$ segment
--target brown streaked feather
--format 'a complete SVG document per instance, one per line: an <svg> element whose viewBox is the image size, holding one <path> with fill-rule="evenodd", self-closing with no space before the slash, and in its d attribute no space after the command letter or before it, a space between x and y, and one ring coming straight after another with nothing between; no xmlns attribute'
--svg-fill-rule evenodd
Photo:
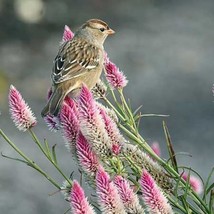
<svg viewBox="0 0 214 214"><path fill-rule="evenodd" d="M55 59L53 68L52 73L52 79L55 84L57 84L65 81L79 76L84 75L84 73L89 71L99 66L100 58L100 52L99 48L95 46L80 38L74 38L74 39L65 43L61 48L58 54Z"/></svg>

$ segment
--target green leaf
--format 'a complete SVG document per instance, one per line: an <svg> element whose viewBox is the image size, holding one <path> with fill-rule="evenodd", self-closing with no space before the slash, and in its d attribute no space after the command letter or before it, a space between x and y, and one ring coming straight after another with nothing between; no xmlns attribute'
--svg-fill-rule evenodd
<svg viewBox="0 0 214 214"><path fill-rule="evenodd" d="M214 187L214 183L213 183L207 188L206 192L206 196Z"/></svg>
<svg viewBox="0 0 214 214"><path fill-rule="evenodd" d="M212 189L210 193L210 195L209 208L211 213L214 213L214 189Z"/></svg>
<svg viewBox="0 0 214 214"><path fill-rule="evenodd" d="M57 164L57 158L55 148L56 150L56 145L55 143L52 147L52 155L54 163Z"/></svg>
<svg viewBox="0 0 214 214"><path fill-rule="evenodd" d="M29 165L29 162L26 161L22 159L12 157L5 155L1 152L1 156L8 159L20 162L24 163L28 165Z"/></svg>
<svg viewBox="0 0 214 214"><path fill-rule="evenodd" d="M204 191L203 198L201 199L205 200L206 203L206 195L209 183L212 176L214 172L214 166L208 176L207 180L204 186Z"/></svg>
<svg viewBox="0 0 214 214"><path fill-rule="evenodd" d="M46 154L50 157L51 157L51 154L49 145L47 140L45 138L44 141Z"/></svg>
<svg viewBox="0 0 214 214"><path fill-rule="evenodd" d="M178 169L176 157L172 144L170 135L167 127L165 121L163 121L163 127L166 139L167 146L170 158L171 159L173 168L177 171L175 172L178 172Z"/></svg>

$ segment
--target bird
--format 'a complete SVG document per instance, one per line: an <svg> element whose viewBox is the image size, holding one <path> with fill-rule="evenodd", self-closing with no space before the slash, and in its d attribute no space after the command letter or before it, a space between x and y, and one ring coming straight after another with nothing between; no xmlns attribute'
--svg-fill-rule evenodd
<svg viewBox="0 0 214 214"><path fill-rule="evenodd" d="M52 93L46 105L43 109L41 113L43 118L49 114L56 116L59 114L62 103L64 99L68 94L73 97L77 97L83 84L87 86L90 90L94 87L99 80L103 69L104 59L104 49L103 44L107 37L115 33L115 31L110 28L107 23L99 19L90 19L80 26L75 33L73 38L67 41L60 47L57 55L54 60L51 77L52 81Z"/></svg>

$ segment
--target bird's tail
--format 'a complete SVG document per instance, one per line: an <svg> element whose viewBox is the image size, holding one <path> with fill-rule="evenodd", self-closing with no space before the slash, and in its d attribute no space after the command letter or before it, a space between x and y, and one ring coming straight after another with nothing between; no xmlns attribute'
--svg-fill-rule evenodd
<svg viewBox="0 0 214 214"><path fill-rule="evenodd" d="M42 117L44 117L48 114L50 114L56 116L57 116L59 112L63 101L66 95L65 91L64 91L59 87L55 89L50 98L47 104L46 105L43 109L41 113Z"/></svg>

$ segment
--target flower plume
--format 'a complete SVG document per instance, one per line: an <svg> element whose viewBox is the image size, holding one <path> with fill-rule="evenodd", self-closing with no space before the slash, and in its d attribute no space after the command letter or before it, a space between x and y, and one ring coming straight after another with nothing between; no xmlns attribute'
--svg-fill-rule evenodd
<svg viewBox="0 0 214 214"><path fill-rule="evenodd" d="M98 200L103 214L112 214L116 213L121 214L126 214L125 209L118 193L116 186L111 181L109 176L104 170L102 167L99 167L96 177L96 191L98 196Z"/></svg>
<svg viewBox="0 0 214 214"><path fill-rule="evenodd" d="M59 118L49 114L50 115L48 115L44 117L44 121L45 121L50 131L55 131L55 132L60 129L60 123Z"/></svg>
<svg viewBox="0 0 214 214"><path fill-rule="evenodd" d="M70 202L71 207L72 211L73 214L95 214L94 210L93 209L90 205L86 197L85 196L83 189L81 187L78 182L74 180L73 183L71 191Z"/></svg>
<svg viewBox="0 0 214 214"><path fill-rule="evenodd" d="M80 131L76 144L77 155L79 162L80 166L82 167L85 172L91 176L95 176L97 170L99 165L98 159L96 155L92 150L89 144L85 138Z"/></svg>
<svg viewBox="0 0 214 214"><path fill-rule="evenodd" d="M35 117L30 108L23 98L19 91L12 85L10 86L9 97L9 104L11 116L12 119L15 124L20 131L25 131L30 128L36 125L37 122Z"/></svg>
<svg viewBox="0 0 214 214"><path fill-rule="evenodd" d="M202 193L203 189L203 186L201 180L196 177L192 175L189 176L188 173L184 172L182 175L182 178L186 181L188 182L189 180L189 183L194 191L199 194Z"/></svg>
<svg viewBox="0 0 214 214"><path fill-rule="evenodd" d="M125 153L129 156L136 165L137 166L141 169L141 168L145 168L152 176L161 188L168 192L171 192L173 187L173 186L170 179L166 175L161 166L148 155L144 152L140 150L137 146L130 144L127 143L123 145L122 150Z"/></svg>
<svg viewBox="0 0 214 214"><path fill-rule="evenodd" d="M124 205L126 212L132 214L142 214L144 213L144 209L141 206L139 202L138 196L135 194L133 190L130 186L129 182L121 176L116 176L114 179L114 183L116 186L119 193L121 199Z"/></svg>
<svg viewBox="0 0 214 214"><path fill-rule="evenodd" d="M154 214L172 214L173 212L171 207L168 202L167 198L166 198L161 190L155 182L155 181L149 173L144 169L142 175L140 182L142 190L142 195L144 202L148 209L149 213Z"/></svg>
<svg viewBox="0 0 214 214"><path fill-rule="evenodd" d="M100 112L102 116L105 126L105 128L110 139L111 140L112 148L113 153L117 155L120 151L121 147L121 144L125 142L126 141L122 135L121 134L117 126L117 125L105 111L104 109L100 109Z"/></svg>
<svg viewBox="0 0 214 214"><path fill-rule="evenodd" d="M66 145L70 151L75 151L75 145L77 137L79 130L79 122L77 116L77 110L75 105L77 105L71 99L67 100L64 101L60 112L60 119L62 130L63 135L67 143Z"/></svg>
<svg viewBox="0 0 214 214"><path fill-rule="evenodd" d="M98 108L94 99L93 98L92 94L88 89L87 87L83 85L82 88L80 95L79 102L79 113L80 129L82 133L89 143L94 151L100 156L105 157L111 154L111 147L109 139L106 131Z"/></svg>
<svg viewBox="0 0 214 214"><path fill-rule="evenodd" d="M71 40L73 38L74 34L71 30L67 25L65 25L62 39L60 43L61 44L63 44L67 41Z"/></svg>
<svg viewBox="0 0 214 214"><path fill-rule="evenodd" d="M105 67L106 73L106 77L110 85L113 89L118 89L122 88L126 86L128 82L125 76L119 69L115 64L108 60L106 60Z"/></svg>

